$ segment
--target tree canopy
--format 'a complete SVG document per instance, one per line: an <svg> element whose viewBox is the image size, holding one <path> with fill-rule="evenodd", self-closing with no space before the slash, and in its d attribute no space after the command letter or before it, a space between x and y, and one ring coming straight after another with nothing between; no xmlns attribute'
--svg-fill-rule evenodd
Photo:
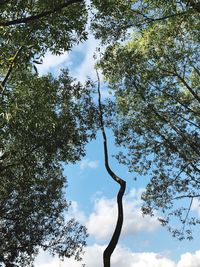
<svg viewBox="0 0 200 267"><path fill-rule="evenodd" d="M117 157L120 162L127 164L132 172L150 176L150 181L143 196L145 203L143 209L144 214L153 214L156 208L164 213L159 220L165 225L170 223L170 217L178 217L183 226L178 229L169 225L169 230L177 237L181 239L185 237L191 238L191 226L200 222L199 218L189 214L193 199L199 197L199 175L200 171L199 160L200 153L199 146L200 113L199 106L200 102L199 87L200 82L199 61L200 56L199 43L199 12L198 5L193 1L119 1L115 6L111 4L106 7L96 0L97 6L101 8L95 17L104 16L98 25L98 19L94 24L97 28L96 35L102 37L103 41L107 40L110 44L98 64L102 69L105 77L109 83L109 87L114 90L116 98L114 103L118 118L111 117L117 144L128 149L128 154L119 153ZM180 201L182 199L188 199L188 203ZM123 43L118 39L123 37Z"/></svg>
<svg viewBox="0 0 200 267"><path fill-rule="evenodd" d="M10 262L24 262L27 267L30 260L40 247L44 249L49 249L60 256L70 256L75 254L77 259L85 241L86 232L84 227L80 226L74 221L65 222L64 211L68 209L69 204L65 199L63 190L66 186L66 179L62 173L62 162L75 162L83 156L85 145L94 134L93 129L93 122L91 118L92 107L89 90L72 80L67 72L63 72L57 80L50 75L42 77L26 72L22 78L18 72L17 79L13 76L6 91L2 96L1 103L1 164L0 168L1 178L0 194L1 224L0 230L1 238L1 261L5 263Z"/></svg>
<svg viewBox="0 0 200 267"><path fill-rule="evenodd" d="M79 260L87 236L86 228L73 219L66 221L65 214L70 204L65 198L66 178L63 174L63 163L74 163L84 155L86 143L95 136L94 116L95 108L92 103L90 81L83 85L71 78L67 70L63 70L58 79L51 75L39 76L35 64L40 63L45 52L50 51L55 54L59 54L70 49L76 43L86 38L85 27L87 16L83 1L0 1L0 45L1 53L0 62L1 66L0 75L1 84L0 97L0 171L1 175L0 190L0 208L1 212L0 225L0 260L6 267L23 266L32 266L32 263L40 248L60 257L68 257L73 256Z"/></svg>
<svg viewBox="0 0 200 267"><path fill-rule="evenodd" d="M24 1L5 1L0 5L1 11L0 17L1 41L1 51L3 52L1 56L7 63L11 56L12 57L18 47L24 46L24 56L29 59L34 56L38 56L43 55L48 50L56 54L62 53L64 50L68 50L75 44L82 40L86 40L86 33L85 29L87 20L87 14L84 1L79 0L57 1Z"/></svg>

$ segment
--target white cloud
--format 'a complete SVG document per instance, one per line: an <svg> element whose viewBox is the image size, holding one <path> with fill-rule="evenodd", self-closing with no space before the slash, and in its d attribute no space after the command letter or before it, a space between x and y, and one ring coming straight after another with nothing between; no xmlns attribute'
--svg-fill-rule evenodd
<svg viewBox="0 0 200 267"><path fill-rule="evenodd" d="M50 52L47 52L44 57L43 59L43 63L41 65L37 65L37 68L39 72L41 75L44 74L48 73L50 70L54 68L54 72L57 73L60 71L60 68L63 63L69 59L69 53L67 52L65 52L61 55L54 55ZM70 61L69 64L71 64Z"/></svg>
<svg viewBox="0 0 200 267"><path fill-rule="evenodd" d="M181 258L177 265L177 267L199 267L200 265L200 249L198 252L197 250L194 254L190 253L189 252L182 255L181 254Z"/></svg>
<svg viewBox="0 0 200 267"><path fill-rule="evenodd" d="M192 210L197 212L198 216L200 216L200 200L195 198L193 201L191 209Z"/></svg>
<svg viewBox="0 0 200 267"><path fill-rule="evenodd" d="M188 253L182 254L180 259L177 263L166 257L153 252L137 253L132 252L128 248L124 247L118 246L113 254L111 263L113 267L199 267L200 257L200 250L195 252L194 254ZM102 267L102 257L105 246L102 246L95 244L92 246L88 246L85 251L82 262L77 262L72 259L67 259L63 262L59 261L59 259L55 258L51 258L51 262L47 253L43 253L37 258L36 262L35 267L63 267L67 266L74 267L81 267L83 262L88 267Z"/></svg>
<svg viewBox="0 0 200 267"><path fill-rule="evenodd" d="M116 250L113 254L112 266L115 267L164 267L175 267L174 262L167 258L160 255L156 253L151 252L137 253L132 252L132 251L125 247L118 246Z"/></svg>
<svg viewBox="0 0 200 267"><path fill-rule="evenodd" d="M119 244L113 254L111 264L112 267L199 267L200 257L200 250L193 253L188 252L180 255L180 259L177 263L169 258L170 254L164 252L160 254L153 252L146 252L136 253L130 250L130 249ZM97 238L101 238L108 237L109 234L113 232L113 224L116 222L115 199L108 199L102 198L96 200L93 213L87 218L84 213L78 206L77 202L73 201L72 202L71 210L69 212L70 216L74 217L83 223L87 224L89 228L89 232L93 234ZM158 226L156 221L151 218L144 219L138 210L141 204L140 195L143 190L132 189L125 197L124 205L125 207L124 230L121 235L129 234L133 234L137 232L153 231L157 229ZM72 258L61 261L56 257L52 258L47 252L41 252L35 262L35 267L63 267L67 266L74 267L82 267L82 264L86 264L86 267L103 267L102 258L103 252L106 246L106 245L93 244L93 245L86 247L82 262L77 262Z"/></svg>
<svg viewBox="0 0 200 267"><path fill-rule="evenodd" d="M99 41L95 39L92 35L89 35L89 36L88 40L74 47L72 51L70 52L64 52L63 54L59 55L54 55L49 51L46 53L43 59L43 63L40 65L41 64L36 65L38 70L41 75L48 73L49 71L53 71L54 73L58 74L60 70L60 68L64 68L64 63L68 62L67 63L68 67L71 67L71 72L73 77L74 77L79 81L83 83L87 80L88 77L92 78L93 80L97 80L96 72L94 67L95 65L95 59L93 58L95 51L99 44ZM76 52L81 53L85 56L83 60L79 65L72 68L73 64L71 57L72 53L76 56ZM103 77L100 71L99 74L102 81ZM104 93L107 95L107 92Z"/></svg>
<svg viewBox="0 0 200 267"><path fill-rule="evenodd" d="M96 72L94 67L96 62L94 58L94 54L96 50L96 49L99 45L99 41L95 39L92 35L89 35L88 39L86 42L82 43L74 48L73 52L80 52L84 54L84 58L80 65L72 71L73 76L74 76L81 82L85 82L87 79L89 77L95 81L96 80L97 80ZM102 81L102 76L99 72L100 78ZM102 46L101 49L103 49Z"/></svg>
<svg viewBox="0 0 200 267"><path fill-rule="evenodd" d="M148 216L143 217L140 209L141 205L141 201L140 198L142 190L138 190L132 189L129 194L125 196L124 201L124 223L122 231L122 236L129 235L133 235L139 232L152 232L156 230L160 226L156 218ZM87 227L90 235L93 235L97 240L102 239L109 238L112 234L114 228L116 224L117 214L117 210L116 199L111 199L101 198L95 200L94 207L94 212L90 215L87 223ZM101 225L103 227L98 227Z"/></svg>
<svg viewBox="0 0 200 267"><path fill-rule="evenodd" d="M100 161L96 160L83 159L80 163L80 167L82 170L84 169L91 168L89 169L94 169L98 168L99 164L99 162Z"/></svg>
<svg viewBox="0 0 200 267"><path fill-rule="evenodd" d="M71 201L71 204L68 211L67 212L66 216L66 220L73 218L75 218L79 223L84 224L85 224L87 219L83 211L81 210L80 209L77 202L75 201Z"/></svg>
<svg viewBox="0 0 200 267"><path fill-rule="evenodd" d="M112 267L199 267L200 257L200 251L196 251L194 254L188 253L182 254L180 259L177 263L165 256L152 252L135 253L126 247L118 246L114 252L112 256L111 263ZM41 253L39 257L37 258L36 262L35 267L63 267L67 266L74 267L81 267L83 263L88 267L103 267L102 261L102 257L105 247L97 244L92 245L94 246L89 246L85 249L85 253L83 257L83 262L77 262L72 259L66 259L63 263L57 258L52 258L50 262L49 257L46 253Z"/></svg>
<svg viewBox="0 0 200 267"><path fill-rule="evenodd" d="M63 54L59 55L53 55L49 50L45 55L43 59L43 63L36 66L40 75L44 75L51 71L55 75L59 74L61 69L66 67L70 69L70 74L75 78L82 83L86 81L89 76L93 81L97 81L97 77L95 67L96 60L94 58L94 54L96 49L99 45L99 41L95 39L91 34L88 39L88 40L74 47L72 51L68 52L64 52ZM99 76L102 83L101 90L101 94L102 98L109 98L113 96L113 92L109 90L107 86L103 83L104 77L99 69ZM73 61L72 54L76 55L76 51L78 57L81 53L84 57L81 63L77 65L73 66ZM102 52L105 48L101 47Z"/></svg>
<svg viewBox="0 0 200 267"><path fill-rule="evenodd" d="M91 214L87 223L87 226L89 234L95 236L96 239L101 239L108 238L111 234L112 233L115 226L116 222L117 211L115 205L115 200L111 199L112 200L104 199L103 198L95 201L94 212Z"/></svg>

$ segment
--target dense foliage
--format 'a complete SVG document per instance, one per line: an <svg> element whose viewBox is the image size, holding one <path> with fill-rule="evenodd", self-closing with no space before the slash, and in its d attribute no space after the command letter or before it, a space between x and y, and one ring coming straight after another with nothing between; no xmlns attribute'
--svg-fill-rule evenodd
<svg viewBox="0 0 200 267"><path fill-rule="evenodd" d="M128 151L127 155L120 153L117 157L120 162L127 164L132 172L150 176L150 180L143 198L145 202L142 212L153 215L155 209L159 209L163 214L160 219L164 226L170 222L170 217L178 217L184 226L177 229L177 223L174 229L170 224L169 229L176 237L182 239L185 235L191 239L191 226L200 222L199 218L190 212L193 200L199 197L200 152L199 148L200 142L200 111L199 107L200 101L199 89L200 79L199 62L200 56L199 35L199 11L197 6L192 5L192 1L118 1L118 5L105 6L96 0L97 5L102 9L95 15L100 21L98 26L98 21L94 24L97 29L96 34L110 43L99 64L102 69L111 89L115 90L115 110L118 114L117 119L111 117L117 145L124 146ZM117 40L123 36L123 44ZM111 36L115 38L110 38L111 31L115 31ZM181 199L188 199L188 201L181 201ZM126 34L129 29L129 35Z"/></svg>
<svg viewBox="0 0 200 267"><path fill-rule="evenodd" d="M84 153L84 147L89 138L93 137L93 131L88 132L88 128L93 129L93 122L91 118L92 107L89 90L71 79L65 71L57 80L51 76L39 77L28 72L23 74L18 73L18 79L11 78L8 89L1 99L1 134L0 138L1 152L1 178L0 195L1 223L0 227L1 247L1 262L7 262L26 261L26 267L39 247L50 250L62 256L69 256L74 255L78 258L83 245L86 234L85 229L74 221L65 222L64 213L70 203L66 202L63 191L66 185L66 179L63 175L61 162L76 162Z"/></svg>
<svg viewBox="0 0 200 267"><path fill-rule="evenodd" d="M46 250L61 257L68 257L72 256L80 260L80 254L85 243L86 229L73 219L66 221L65 214L70 203L66 201L65 189L67 184L62 167L63 163L74 163L84 155L86 143L95 136L94 127L94 115L95 109L91 100L91 87L89 82L83 85L71 78L67 71L63 71L57 79L50 75L39 77L35 64L40 63L45 52L49 51L58 54L68 50L76 43L86 38L85 27L87 16L83 1L72 1L0 1L0 47L1 51L0 62L1 66L0 75L1 84L0 97L0 170L1 177L0 184L0 264L4 264L8 267L21 266L31 266L34 259L40 249Z"/></svg>
<svg viewBox="0 0 200 267"><path fill-rule="evenodd" d="M9 65L11 59L19 47L24 47L20 55L23 63L38 58L48 50L56 54L60 54L64 51L68 51L71 47L81 41L86 39L86 34L85 30L87 18L87 14L84 2L80 0L44 1L26 1L22 0L18 1L5 1L0 4L0 27L1 33L0 38L1 60L4 66Z"/></svg>

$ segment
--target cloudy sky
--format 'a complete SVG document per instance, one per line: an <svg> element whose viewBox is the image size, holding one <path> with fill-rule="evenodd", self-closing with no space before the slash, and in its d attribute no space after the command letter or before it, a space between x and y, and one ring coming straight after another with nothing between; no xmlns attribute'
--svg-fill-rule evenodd
<svg viewBox="0 0 200 267"><path fill-rule="evenodd" d="M116 221L117 216L115 199L118 188L108 175L105 170L103 163L103 152L101 135L97 134L97 139L91 142L87 147L87 153L85 158L80 162L75 165L70 165L65 167L65 173L68 178L68 187L66 193L66 198L72 201L70 214L87 226L90 235L82 262L77 262L72 259L67 259L62 263L59 259L50 257L47 253L41 252L35 262L35 267L81 267L83 263L88 267L98 267L102 266L102 253L112 234ZM197 226L194 233L194 240L181 242L176 240L157 222L156 218L147 217L143 217L140 210L141 204L140 196L144 189L146 181L139 176L136 182L124 166L120 166L111 156L110 160L113 170L124 179L127 181L127 189L124 201L124 224L122 233L119 244L112 258L112 267L200 267L200 246L198 242L200 231ZM76 77L79 81L83 82L88 77L96 80L94 65L93 54L98 44L99 43L91 37L88 41L75 47L72 52L64 54L58 57L47 53L43 63L38 67L41 74L51 72L55 75L59 74L60 69L69 67L71 75ZM109 143L109 151L110 155L114 154L116 149L113 143L112 132L107 132ZM194 202L192 208L197 215L200 216L200 208L198 202ZM103 84L103 97L108 96L107 88Z"/></svg>

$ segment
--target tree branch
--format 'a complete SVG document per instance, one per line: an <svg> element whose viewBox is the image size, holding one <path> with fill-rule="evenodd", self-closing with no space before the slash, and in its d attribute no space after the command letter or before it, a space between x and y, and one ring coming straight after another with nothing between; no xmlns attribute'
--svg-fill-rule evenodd
<svg viewBox="0 0 200 267"><path fill-rule="evenodd" d="M200 104L200 98L196 93L188 84L185 80L185 79L180 76L180 75L176 73L177 76L181 82L185 85L188 90L195 98L196 99L197 99Z"/></svg>
<svg viewBox="0 0 200 267"><path fill-rule="evenodd" d="M78 3L85 2L82 0L68 0L67 2L60 5L51 10L41 12L41 13L34 15L26 17L20 18L10 21L8 21L0 22L0 26L9 26L14 25L23 24L31 22L35 20L38 20L44 17L52 14L56 12L60 11L65 8L69 6L70 5Z"/></svg>
<svg viewBox="0 0 200 267"><path fill-rule="evenodd" d="M148 81L149 84L155 88L160 92L164 94L166 96L174 100L175 100L182 106L189 111L195 114L196 115L200 115L200 113L193 110L188 106L179 100L176 96L177 95L173 95L166 91L168 89L167 87L163 88L163 90L161 89L157 86Z"/></svg>
<svg viewBox="0 0 200 267"><path fill-rule="evenodd" d="M176 132L176 134L182 138L196 153L196 154L200 156L200 152L198 148L195 143L188 138L181 129L180 129L169 120L157 111L154 105L152 104L148 104L148 106L153 113L162 121L169 125L172 129L172 130ZM133 84L140 95L142 99L145 103L149 103L148 102L146 98L143 93L144 92L140 90L136 82L133 81Z"/></svg>
<svg viewBox="0 0 200 267"><path fill-rule="evenodd" d="M200 76L200 72L198 68L196 68L193 64L192 66L193 68L198 75L199 76Z"/></svg>
<svg viewBox="0 0 200 267"><path fill-rule="evenodd" d="M17 58L23 47L22 45L17 51L14 56L12 62L11 62L5 77L3 81L1 83L1 90L4 91L5 84L6 84L9 78L12 71L13 67L16 62Z"/></svg>
<svg viewBox="0 0 200 267"><path fill-rule="evenodd" d="M154 128L154 130L156 133L157 134L167 143L170 149L174 152L179 154L182 159L186 161L186 163L190 164L192 167L196 172L200 173L200 169L193 164L190 159L187 158L184 153L181 153L183 152L179 150L177 146L175 146L171 140L163 135L162 133Z"/></svg>
<svg viewBox="0 0 200 267"><path fill-rule="evenodd" d="M144 14L138 10L132 9L132 11L134 14L134 15L136 14L142 16L146 22L152 23L158 21L160 21L170 18L183 15L189 12L187 11L189 10L180 12L179 13L171 14L161 17L155 18L150 17Z"/></svg>
<svg viewBox="0 0 200 267"><path fill-rule="evenodd" d="M195 198L200 197L199 193L198 195L183 195L175 197L172 199L174 200L186 198L190 198L194 199Z"/></svg>
<svg viewBox="0 0 200 267"><path fill-rule="evenodd" d="M166 16L155 18L150 18L148 19L152 22L160 21L170 18L183 15L187 13L189 11L183 11L183 12L172 14Z"/></svg>
<svg viewBox="0 0 200 267"><path fill-rule="evenodd" d="M104 251L103 256L104 267L110 267L110 262L111 256L118 242L120 236L123 223L123 205L122 201L126 186L126 182L115 174L111 169L109 165L108 152L107 139L104 127L103 114L102 106L101 102L100 83L99 75L97 70L96 70L98 82L98 100L99 118L99 122L103 138L104 144L104 154L105 166L107 171L113 180L119 184L120 186L117 197L118 213L118 217L116 226L114 232L110 241L108 245Z"/></svg>
<svg viewBox="0 0 200 267"><path fill-rule="evenodd" d="M183 219L183 223L182 234L184 234L185 228L188 218L192 205L193 201L194 198L192 197L190 201L189 207L188 207L186 215L184 221Z"/></svg>

